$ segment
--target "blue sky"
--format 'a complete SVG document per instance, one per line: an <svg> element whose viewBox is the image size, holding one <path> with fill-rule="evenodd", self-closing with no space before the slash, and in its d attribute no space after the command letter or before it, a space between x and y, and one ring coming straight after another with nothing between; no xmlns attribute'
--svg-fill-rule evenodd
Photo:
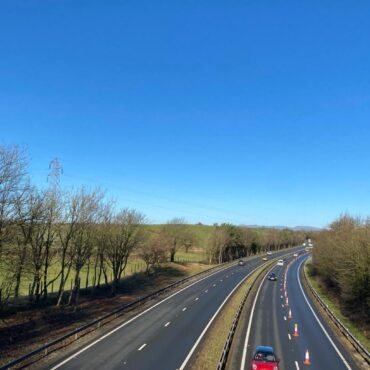
<svg viewBox="0 0 370 370"><path fill-rule="evenodd" d="M0 7L0 144L17 144L25 147L29 156L31 177L36 184L45 185L50 160L58 156L64 170L62 181L63 186L100 186L122 206L134 207L145 213L151 222L163 222L172 217L184 217L190 222L231 222L239 224L324 226L343 212L364 216L370 213L370 21L370 3L366 1L324 1L310 2L284 1L188 1L2 0Z"/></svg>

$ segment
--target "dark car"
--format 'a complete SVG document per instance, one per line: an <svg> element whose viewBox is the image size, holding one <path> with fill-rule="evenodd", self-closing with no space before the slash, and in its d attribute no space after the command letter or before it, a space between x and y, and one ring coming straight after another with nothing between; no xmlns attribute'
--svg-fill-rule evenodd
<svg viewBox="0 0 370 370"><path fill-rule="evenodd" d="M245 265L245 261L243 260L239 260L239 266L244 266Z"/></svg>
<svg viewBox="0 0 370 370"><path fill-rule="evenodd" d="M277 277L275 273L271 272L272 273L269 273L267 277L268 279L268 280L272 281L276 281L277 279Z"/></svg>
<svg viewBox="0 0 370 370"><path fill-rule="evenodd" d="M272 347L268 346L257 346L255 354L252 361L251 370L279 370L279 361L276 356Z"/></svg>

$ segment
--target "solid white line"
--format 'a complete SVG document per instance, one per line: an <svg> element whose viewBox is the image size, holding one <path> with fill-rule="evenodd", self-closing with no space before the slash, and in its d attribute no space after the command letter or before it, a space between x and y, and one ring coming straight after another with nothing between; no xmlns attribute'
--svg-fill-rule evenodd
<svg viewBox="0 0 370 370"><path fill-rule="evenodd" d="M183 311L186 311L187 307L185 307L181 310Z"/></svg>
<svg viewBox="0 0 370 370"><path fill-rule="evenodd" d="M247 349L250 333L255 308L258 297L262 286L266 279L265 278L270 272L271 271L267 272L265 276L262 280L260 284L255 297L250 315L244 344L241 365L240 369L243 370L245 369L245 363L246 359Z"/></svg>
<svg viewBox="0 0 370 370"><path fill-rule="evenodd" d="M343 362L347 368L348 370L352 370L351 368L340 351L332 340L322 324L318 317L314 311L305 294L301 284L299 273L301 267L303 262L305 262L303 258L297 269L297 277L298 281L303 297L304 297L307 304L315 318L321 328L331 344Z"/></svg>
<svg viewBox="0 0 370 370"><path fill-rule="evenodd" d="M295 365L297 370L300 370L299 365L297 361L295 361Z"/></svg>
<svg viewBox="0 0 370 370"><path fill-rule="evenodd" d="M288 335L289 340L291 340L291 334L289 332Z"/></svg>
<svg viewBox="0 0 370 370"><path fill-rule="evenodd" d="M262 266L258 266L242 279L233 289L225 299L219 307L206 326L198 338L194 345L190 351L182 364L178 370L184 370L184 369L189 361L195 350L204 336L211 325L219 313L230 297L239 286L258 268Z"/></svg>
<svg viewBox="0 0 370 370"><path fill-rule="evenodd" d="M167 322L164 326L166 327L170 325L170 322Z"/></svg>
<svg viewBox="0 0 370 370"><path fill-rule="evenodd" d="M138 347L138 351L140 351L148 344L144 343L139 349Z"/></svg>
<svg viewBox="0 0 370 370"><path fill-rule="evenodd" d="M234 266L229 266L224 268L202 278L183 288L169 296L165 298L161 301L157 303L130 319L99 338L93 342L88 345L84 347L79 351L67 358L63 361L59 363L49 370L53 370L57 369L81 354L82 353L109 336L127 325L138 318L142 316L156 307L189 288L210 277L220 272L229 268L236 267Z"/></svg>

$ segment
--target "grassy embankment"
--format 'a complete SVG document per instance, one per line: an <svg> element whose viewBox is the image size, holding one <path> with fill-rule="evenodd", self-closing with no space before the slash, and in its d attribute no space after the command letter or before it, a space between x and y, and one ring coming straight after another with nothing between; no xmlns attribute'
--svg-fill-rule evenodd
<svg viewBox="0 0 370 370"><path fill-rule="evenodd" d="M318 276L313 276L310 271L311 265L310 261L304 265L307 278L313 287L325 303L333 313L343 324L365 347L370 352L370 333L365 333L362 328L358 326L347 316L341 311L339 303L331 294L330 296Z"/></svg>

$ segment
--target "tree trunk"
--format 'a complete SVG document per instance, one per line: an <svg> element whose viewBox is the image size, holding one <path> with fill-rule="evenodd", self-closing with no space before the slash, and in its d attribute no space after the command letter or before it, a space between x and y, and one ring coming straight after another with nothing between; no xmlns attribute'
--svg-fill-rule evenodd
<svg viewBox="0 0 370 370"><path fill-rule="evenodd" d="M87 272L86 276L85 287L87 288L89 284L89 280L90 266L90 260L89 258L87 265Z"/></svg>
<svg viewBox="0 0 370 370"><path fill-rule="evenodd" d="M175 253L176 253L175 249L171 249L170 254L170 262L175 262Z"/></svg>

